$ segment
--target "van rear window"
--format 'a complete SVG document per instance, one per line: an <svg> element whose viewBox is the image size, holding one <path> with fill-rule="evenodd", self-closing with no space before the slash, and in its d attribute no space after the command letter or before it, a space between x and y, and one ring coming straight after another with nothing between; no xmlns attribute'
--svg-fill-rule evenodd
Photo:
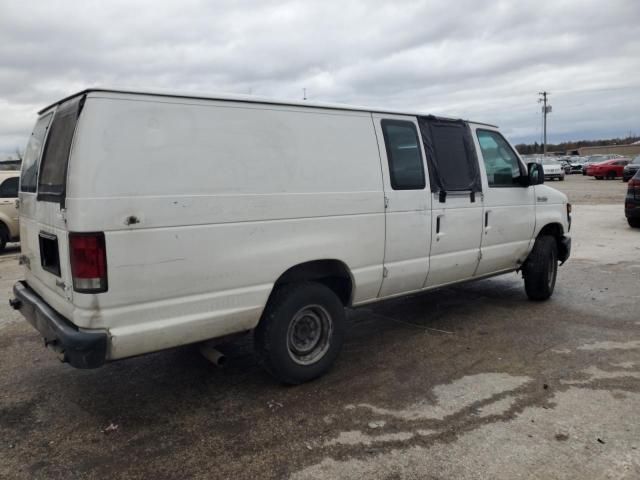
<svg viewBox="0 0 640 480"><path fill-rule="evenodd" d="M22 192L36 192L37 182L38 161L40 157L47 130L53 115L51 112L39 118L37 121L26 148L23 159L20 184Z"/></svg>
<svg viewBox="0 0 640 480"><path fill-rule="evenodd" d="M38 186L38 199L54 201L61 201L64 196L66 184L66 178L68 159L77 121L79 115L83 97L77 97L59 106L55 113L41 161Z"/></svg>

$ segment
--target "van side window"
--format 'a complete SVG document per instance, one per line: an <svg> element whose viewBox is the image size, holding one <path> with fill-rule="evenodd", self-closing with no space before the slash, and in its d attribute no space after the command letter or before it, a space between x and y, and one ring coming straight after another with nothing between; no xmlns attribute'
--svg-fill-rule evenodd
<svg viewBox="0 0 640 480"><path fill-rule="evenodd" d="M420 149L416 127L412 122L395 120L382 120L381 124L388 158L391 185L394 190L401 190L424 189L426 184L422 157Z"/></svg>
<svg viewBox="0 0 640 480"><path fill-rule="evenodd" d="M18 191L19 177L15 177L9 178L4 181L0 185L0 198L14 198L18 197Z"/></svg>
<svg viewBox="0 0 640 480"><path fill-rule="evenodd" d="M477 135L481 150L489 187L512 187L521 186L518 179L522 174L520 161L506 140L498 132L486 130L477 130Z"/></svg>
<svg viewBox="0 0 640 480"><path fill-rule="evenodd" d="M24 155L22 164L21 185L21 191L26 192L36 192L38 164L47 130L53 114L49 113L37 121L26 148Z"/></svg>
<svg viewBox="0 0 640 480"><path fill-rule="evenodd" d="M65 194L68 159L75 130L83 99L83 97L77 97L58 106L53 118L40 163L38 183L38 200L57 201L61 202Z"/></svg>

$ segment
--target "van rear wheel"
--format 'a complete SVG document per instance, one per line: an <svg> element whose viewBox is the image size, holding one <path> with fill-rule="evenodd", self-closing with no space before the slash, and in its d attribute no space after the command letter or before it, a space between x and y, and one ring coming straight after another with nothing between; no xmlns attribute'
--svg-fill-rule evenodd
<svg viewBox="0 0 640 480"><path fill-rule="evenodd" d="M523 267L523 272L526 294L530 300L540 301L547 300L552 295L556 282L558 263L558 256L556 240L553 236L544 235L537 238L532 251Z"/></svg>
<svg viewBox="0 0 640 480"><path fill-rule="evenodd" d="M273 292L254 335L255 347L262 364L269 373L281 382L288 384L300 384L318 377L328 371L340 352L344 339L346 321L344 307L335 293L324 285L312 282L284 285Z"/></svg>

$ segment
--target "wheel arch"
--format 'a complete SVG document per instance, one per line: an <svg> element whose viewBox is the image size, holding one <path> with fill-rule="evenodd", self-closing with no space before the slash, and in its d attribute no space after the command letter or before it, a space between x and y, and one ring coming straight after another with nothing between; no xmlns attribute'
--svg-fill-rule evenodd
<svg viewBox="0 0 640 480"><path fill-rule="evenodd" d="M557 222L550 222L543 226L537 234L536 239L542 236L552 236L555 240L557 245L558 251L558 258L563 264L569 256L569 252L566 245L562 240L565 235L564 228L562 224Z"/></svg>
<svg viewBox="0 0 640 480"><path fill-rule="evenodd" d="M338 297L344 306L349 306L352 301L355 286L353 276L348 266L342 261L335 259L319 259L301 263L290 267L279 276L274 285L271 293L270 298L275 290L283 285L300 282L313 281L323 284L333 291Z"/></svg>

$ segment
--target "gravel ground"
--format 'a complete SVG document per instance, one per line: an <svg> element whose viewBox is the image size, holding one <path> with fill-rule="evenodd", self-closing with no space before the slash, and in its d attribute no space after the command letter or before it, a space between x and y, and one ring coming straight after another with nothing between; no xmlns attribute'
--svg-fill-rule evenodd
<svg viewBox="0 0 640 480"><path fill-rule="evenodd" d="M555 294L549 302L533 303L526 300L521 279L515 274L449 288L353 310L349 315L352 326L342 355L330 374L314 382L294 388L277 385L257 367L249 337L224 347L229 363L222 370L209 365L191 346L110 364L98 370L81 371L59 363L51 352L44 349L37 333L6 305L12 283L20 277L15 248L0 259L0 479L62 478L206 478L385 479L640 478L640 321L640 232L627 227L622 207L625 185L618 181L596 181L579 175L552 185L567 192L574 205L574 255L560 270Z"/></svg>

